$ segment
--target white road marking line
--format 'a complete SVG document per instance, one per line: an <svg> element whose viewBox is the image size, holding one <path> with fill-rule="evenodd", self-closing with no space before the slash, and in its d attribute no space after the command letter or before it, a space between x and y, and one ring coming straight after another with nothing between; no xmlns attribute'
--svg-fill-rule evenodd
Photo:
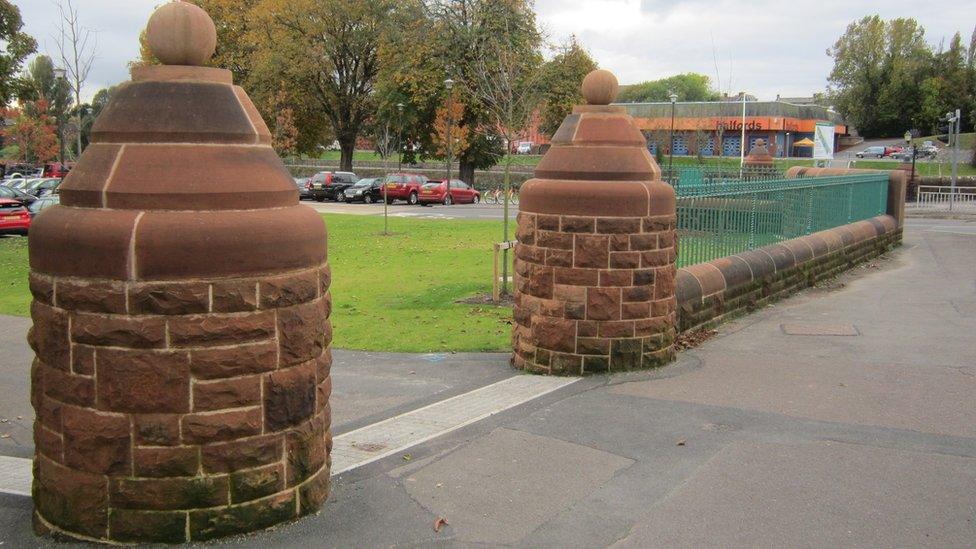
<svg viewBox="0 0 976 549"><path fill-rule="evenodd" d="M519 375L493 384L362 428L334 438L332 476L338 475L385 458L538 398L579 381L581 378L565 378ZM32 470L32 459L0 456L0 493L27 496L31 496Z"/></svg>
<svg viewBox="0 0 976 549"><path fill-rule="evenodd" d="M32 460L28 459L2 456L0 456L0 493L27 496L31 496L32 468Z"/></svg>
<svg viewBox="0 0 976 549"><path fill-rule="evenodd" d="M519 375L456 397L451 398L345 434L335 438L332 457L333 461L332 475L337 475L382 459L540 397L577 382L580 378L562 378Z"/></svg>

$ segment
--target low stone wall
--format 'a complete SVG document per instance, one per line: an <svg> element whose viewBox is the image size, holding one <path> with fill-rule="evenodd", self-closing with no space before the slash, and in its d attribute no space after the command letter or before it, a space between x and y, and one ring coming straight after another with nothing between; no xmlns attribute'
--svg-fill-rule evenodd
<svg viewBox="0 0 976 549"><path fill-rule="evenodd" d="M871 219L847 225L679 270L676 281L677 288L679 331L684 332L713 326L730 319L747 313L839 274L858 264L878 256L901 243L903 231L896 219L888 214Z"/></svg>

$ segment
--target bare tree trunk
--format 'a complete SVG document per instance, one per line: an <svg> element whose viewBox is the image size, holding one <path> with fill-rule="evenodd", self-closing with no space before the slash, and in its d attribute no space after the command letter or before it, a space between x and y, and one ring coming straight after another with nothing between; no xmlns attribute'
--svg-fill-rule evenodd
<svg viewBox="0 0 976 549"><path fill-rule="evenodd" d="M340 171L352 172L353 167L353 159L356 143L356 138L342 137L339 140L341 154L340 167Z"/></svg>
<svg viewBox="0 0 976 549"><path fill-rule="evenodd" d="M463 161L459 163L459 178L463 181L469 185L473 187L475 183L475 168L473 164Z"/></svg>

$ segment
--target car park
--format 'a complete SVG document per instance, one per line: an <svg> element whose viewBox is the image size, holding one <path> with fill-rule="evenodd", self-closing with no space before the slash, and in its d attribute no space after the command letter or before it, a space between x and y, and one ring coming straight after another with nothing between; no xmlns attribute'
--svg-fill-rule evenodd
<svg viewBox="0 0 976 549"><path fill-rule="evenodd" d="M42 211L53 206L60 204L60 197L57 195L53 195L42 198L39 198L28 206L29 215L33 219Z"/></svg>
<svg viewBox="0 0 976 549"><path fill-rule="evenodd" d="M39 197L55 193L62 181L62 179L54 178L42 178L40 179L36 179L25 186L22 190L27 193L35 197Z"/></svg>
<svg viewBox="0 0 976 549"><path fill-rule="evenodd" d="M446 205L461 204L478 204L481 200L480 192L474 189L461 180L451 180L450 189L450 194L448 192L446 180L432 180L424 184L419 195L419 203L423 205L442 204Z"/></svg>
<svg viewBox="0 0 976 549"><path fill-rule="evenodd" d="M391 204L397 200L403 200L412 205L418 204L421 189L429 181L425 176L414 174L398 173L388 175L384 180L384 191L387 202Z"/></svg>
<svg viewBox="0 0 976 549"><path fill-rule="evenodd" d="M310 189L310 178L293 178L299 193L299 199L302 200L307 199L311 199L312 197Z"/></svg>
<svg viewBox="0 0 976 549"><path fill-rule="evenodd" d="M0 198L0 235L9 234L19 234L24 235L28 234L31 221L30 213L25 205L15 200L4 198Z"/></svg>
<svg viewBox="0 0 976 549"><path fill-rule="evenodd" d="M919 156L932 157L936 157L939 151L938 147L934 145L931 141L926 141L919 149Z"/></svg>
<svg viewBox="0 0 976 549"><path fill-rule="evenodd" d="M0 186L0 198L13 200L25 205L29 205L38 199L36 197L21 190L5 186Z"/></svg>
<svg viewBox="0 0 976 549"><path fill-rule="evenodd" d="M308 188L312 198L319 202L330 200L340 201L344 200L344 191L356 183L360 179L353 172L341 172L327 171L315 174L311 179Z"/></svg>
<svg viewBox="0 0 976 549"><path fill-rule="evenodd" d="M886 147L882 146L873 146L867 148L860 152L856 153L856 158L884 158L887 151Z"/></svg>
<svg viewBox="0 0 976 549"><path fill-rule="evenodd" d="M23 190L29 183L33 181L32 179L16 178L14 179L4 179L0 184L1 185L16 189Z"/></svg>
<svg viewBox="0 0 976 549"><path fill-rule="evenodd" d="M383 180L376 178L366 178L359 181L354 185L345 190L345 198L346 202L362 202L369 204L382 201L382 194Z"/></svg>

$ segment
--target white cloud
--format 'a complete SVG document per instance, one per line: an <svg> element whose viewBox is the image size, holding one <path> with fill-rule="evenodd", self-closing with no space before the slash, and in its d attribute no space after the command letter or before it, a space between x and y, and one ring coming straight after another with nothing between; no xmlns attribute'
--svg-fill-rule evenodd
<svg viewBox="0 0 976 549"><path fill-rule="evenodd" d="M832 63L824 52L842 34L849 23L865 15L878 13L887 18L916 17L926 28L929 41L935 44L960 30L967 43L976 17L976 4L971 0L942 0L937 6L914 0L824 0L788 1L776 0L536 0L539 21L553 41L561 41L575 33L602 66L615 72L623 83L632 83L692 71L716 77L713 46L723 90L746 90L763 98L811 94L824 88ZM98 31L98 56L87 93L90 97L97 89L128 79L127 63L138 56L138 35L155 6L166 0L75 0L85 25ZM28 31L40 40L42 52L56 53L54 37L57 26L57 9L54 0L14 0L24 15Z"/></svg>
<svg viewBox="0 0 976 549"><path fill-rule="evenodd" d="M128 63L139 56L139 35L156 6L167 0L74 0L82 25L94 31L97 37L97 55L84 95L88 99L99 89L128 80ZM40 53L48 54L59 64L57 38L59 23L59 13L56 0L12 0L20 9L25 22L25 30L37 39Z"/></svg>
<svg viewBox="0 0 976 549"><path fill-rule="evenodd" d="M623 83L632 83L692 71L702 73L721 81L723 92L744 90L764 98L807 95L824 90L832 62L825 52L844 31L849 23L864 16L877 13L886 18L915 17L926 28L929 41L936 44L959 30L967 42L976 18L976 5L970 0L945 0L935 9L929 4L906 0L864 1L836 0L809 0L805 2L785 2L781 0L540 0L536 3L540 21L547 29L552 40L560 40L576 33L602 67L614 71Z"/></svg>

